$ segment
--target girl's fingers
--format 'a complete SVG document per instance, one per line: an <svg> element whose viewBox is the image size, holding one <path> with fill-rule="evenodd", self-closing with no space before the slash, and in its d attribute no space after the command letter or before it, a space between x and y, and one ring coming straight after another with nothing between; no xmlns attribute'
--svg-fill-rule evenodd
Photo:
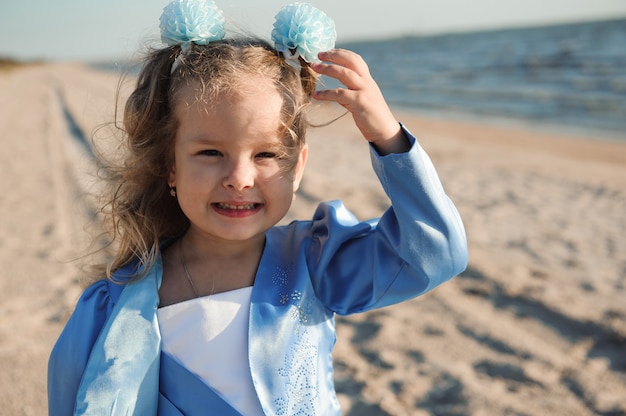
<svg viewBox="0 0 626 416"><path fill-rule="evenodd" d="M351 51L340 49L334 49L330 51L319 53L318 57L325 63L321 63L312 65L313 69L320 74L336 79L346 86L347 88L356 90L361 89L364 85L364 80L369 79L369 68L361 56Z"/></svg>
<svg viewBox="0 0 626 416"><path fill-rule="evenodd" d="M360 76L354 71L346 67L341 66L337 64L330 64L320 63L318 64L313 64L312 69L321 75L324 75L337 80L350 89L360 89L362 85Z"/></svg>
<svg viewBox="0 0 626 416"><path fill-rule="evenodd" d="M334 89L314 91L313 97L317 100L322 101L332 101L337 103L343 106L348 106L354 102L356 93L350 90L341 88Z"/></svg>
<svg viewBox="0 0 626 416"><path fill-rule="evenodd" d="M334 50L319 53L317 57L324 62L328 62L348 68L352 70L361 76L365 76L369 74L369 69L366 63L361 56L354 52L343 49L332 49Z"/></svg>

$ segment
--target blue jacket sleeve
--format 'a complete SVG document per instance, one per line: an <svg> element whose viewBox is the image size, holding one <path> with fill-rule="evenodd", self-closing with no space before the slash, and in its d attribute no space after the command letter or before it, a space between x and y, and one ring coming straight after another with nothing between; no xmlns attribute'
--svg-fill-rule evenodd
<svg viewBox="0 0 626 416"><path fill-rule="evenodd" d="M321 205L313 218L312 238L308 259L309 268L317 297L330 309L339 314L356 313L400 302L424 293L463 271L467 264L467 246L464 228L457 210L446 194L430 160L414 137L405 130L413 145L408 153L380 156L371 148L373 167L392 205L378 221L360 222L339 202Z"/></svg>
<svg viewBox="0 0 626 416"><path fill-rule="evenodd" d="M84 291L77 304L75 309L55 345L51 353L48 364L48 398L49 416L70 415L74 413L77 391L92 348L113 308L114 304L111 294L122 290L107 280L102 280L93 284Z"/></svg>

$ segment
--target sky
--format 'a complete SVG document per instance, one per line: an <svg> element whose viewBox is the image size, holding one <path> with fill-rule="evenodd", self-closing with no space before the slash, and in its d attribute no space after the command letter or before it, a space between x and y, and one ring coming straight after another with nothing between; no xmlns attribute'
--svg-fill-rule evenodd
<svg viewBox="0 0 626 416"><path fill-rule="evenodd" d="M0 0L0 56L23 60L41 59L59 61L98 61L130 59L147 46L159 46L158 22L162 10L169 0ZM360 0L308 0L312 4L325 11L336 23L339 44L343 41L369 40L411 35L422 35L543 25L584 21L626 18L626 0L382 0L374 1ZM232 26L236 24L241 30L269 39L275 14L289 0L217 0L218 4L224 11Z"/></svg>

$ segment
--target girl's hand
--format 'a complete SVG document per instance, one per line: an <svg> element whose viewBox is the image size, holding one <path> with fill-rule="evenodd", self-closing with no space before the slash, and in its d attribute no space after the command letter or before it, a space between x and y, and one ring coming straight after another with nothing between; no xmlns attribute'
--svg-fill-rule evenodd
<svg viewBox="0 0 626 416"><path fill-rule="evenodd" d="M409 150L410 144L388 106L377 84L371 76L367 65L360 55L344 49L336 49L326 52L322 52L317 56L324 62L312 64L313 70L320 74L336 79L348 88L315 91L313 95L315 99L323 101L334 101L346 108L352 115L357 126L365 138L374 145L381 155L404 152Z"/></svg>

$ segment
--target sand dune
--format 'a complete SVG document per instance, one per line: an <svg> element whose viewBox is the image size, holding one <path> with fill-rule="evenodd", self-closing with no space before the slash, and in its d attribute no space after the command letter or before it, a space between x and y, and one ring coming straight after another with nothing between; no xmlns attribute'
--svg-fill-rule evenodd
<svg viewBox="0 0 626 416"><path fill-rule="evenodd" d="M335 354L337 387L346 415L626 415L626 143L545 133L537 129L423 118L408 113L398 117L416 134L434 161L446 188L462 213L470 245L470 265L467 272L422 298L366 314L338 318L338 341ZM82 253L89 241L84 229L93 216L93 206L85 195L93 187L88 141L95 126L111 120L118 76L71 65L44 65L0 73L0 130L2 134L0 212L0 304L3 312L0 318L0 415L38 415L46 413L45 380L47 356L81 290L81 273L73 259ZM378 215L388 204L369 166L368 150L347 117L329 126L310 132L310 159L300 193L287 219L308 218L320 200L341 199L362 219ZM342 111L325 107L315 111L316 120L324 121Z"/></svg>

